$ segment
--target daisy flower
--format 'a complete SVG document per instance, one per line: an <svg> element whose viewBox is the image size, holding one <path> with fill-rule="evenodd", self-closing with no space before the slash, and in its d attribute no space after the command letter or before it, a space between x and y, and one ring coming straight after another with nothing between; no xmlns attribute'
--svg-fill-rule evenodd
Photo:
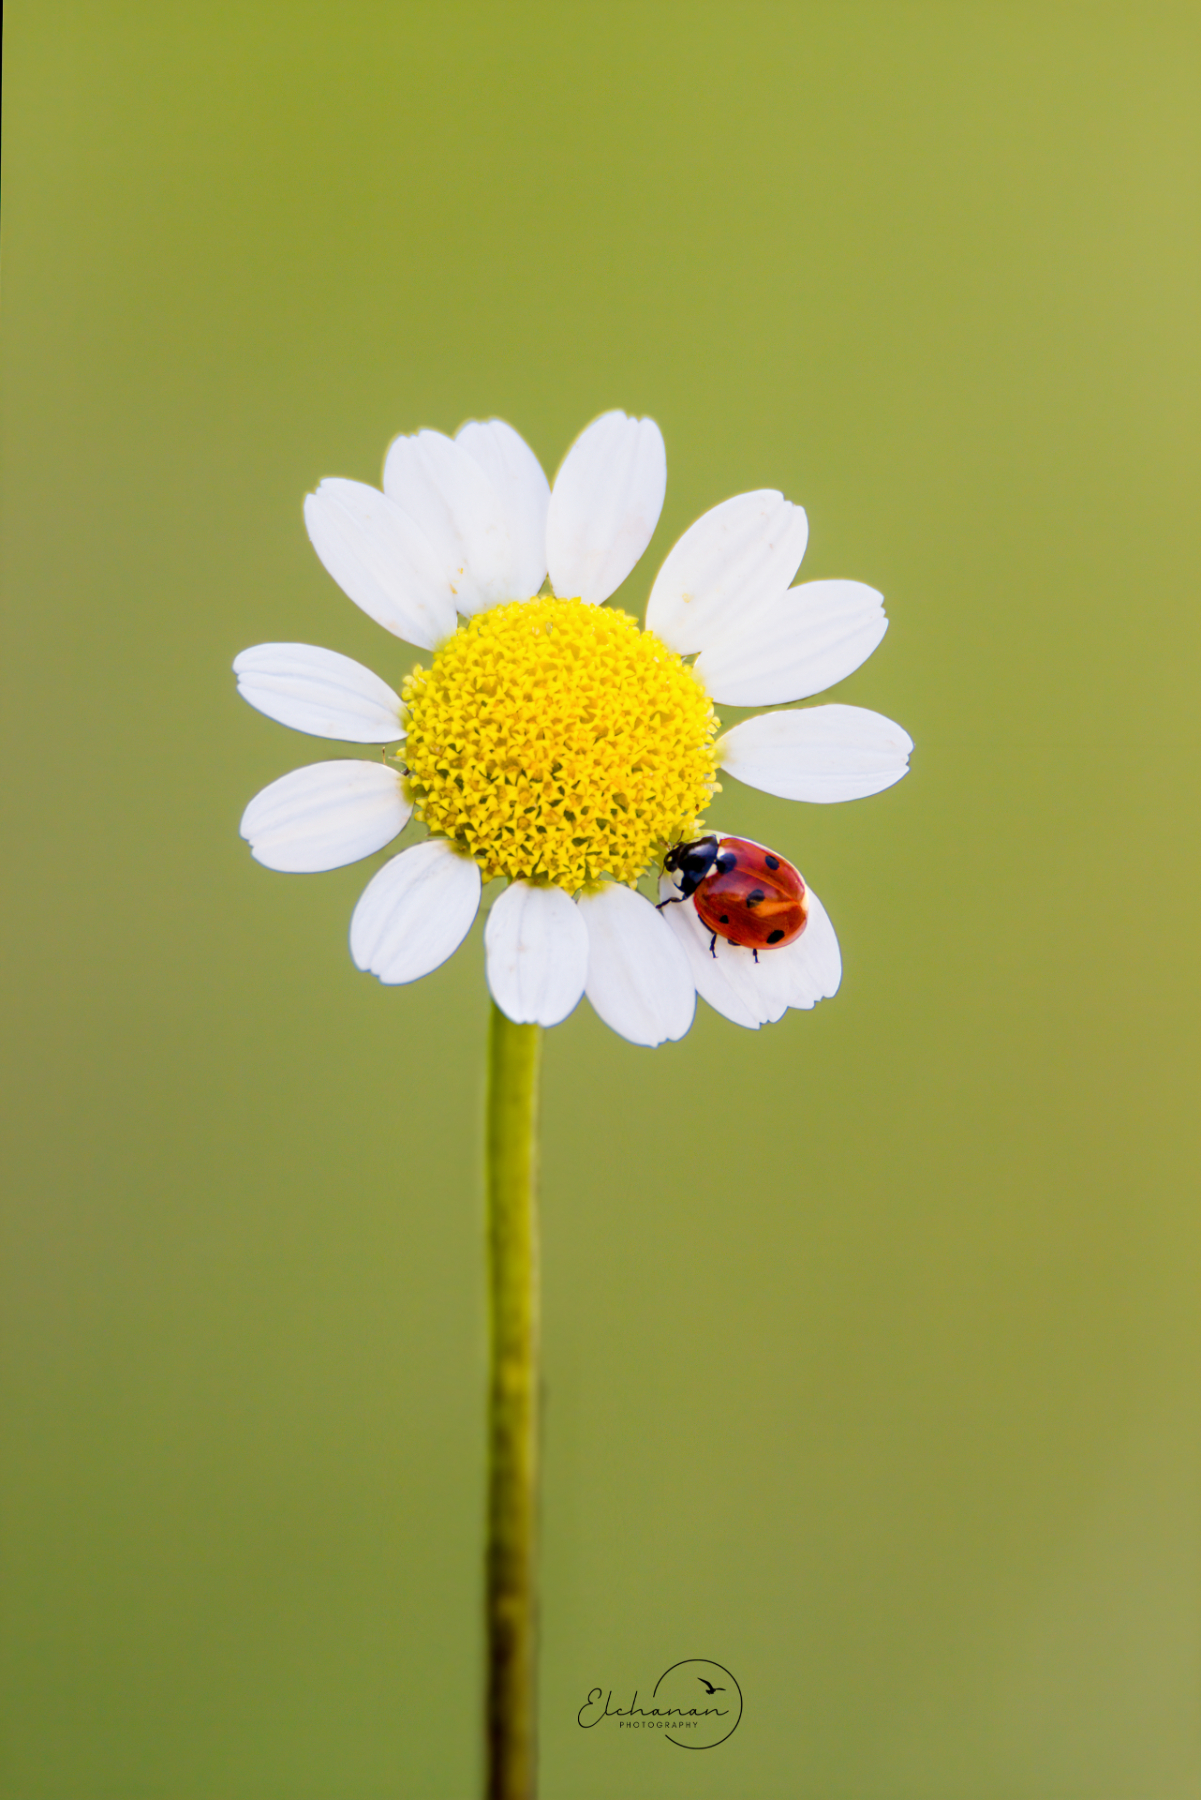
<svg viewBox="0 0 1201 1800"><path fill-rule="evenodd" d="M790 799L827 804L877 793L906 773L911 738L875 711L838 704L791 708L845 678L871 654L888 628L879 592L851 580L792 583L808 542L806 512L769 489L735 496L703 514L671 549L651 588L644 625L605 604L646 550L660 515L667 480L664 444L656 423L613 411L593 421L572 445L551 487L527 443L504 421L466 423L453 440L430 429L396 439L386 455L382 488L330 478L305 500L305 521L316 554L345 593L385 629L432 655L395 689L338 652L303 644L259 644L236 657L239 692L267 716L310 736L398 748L382 760L319 761L281 777L250 801L240 827L259 863L289 873L328 870L377 853L417 815L429 836L388 861L367 884L350 921L354 963L389 984L412 982L444 963L470 931L486 881L506 882L485 923L487 979L496 1004L513 1022L555 1025L585 996L606 1024L637 1045L681 1038L690 1029L697 993L732 1022L752 1028L836 993L842 968L834 927L811 889L802 935L762 955L712 938L690 902L657 907L636 886L672 846L697 837L723 768L745 784ZM722 731L714 706L777 707ZM674 877L662 874L660 900L676 897Z"/></svg>

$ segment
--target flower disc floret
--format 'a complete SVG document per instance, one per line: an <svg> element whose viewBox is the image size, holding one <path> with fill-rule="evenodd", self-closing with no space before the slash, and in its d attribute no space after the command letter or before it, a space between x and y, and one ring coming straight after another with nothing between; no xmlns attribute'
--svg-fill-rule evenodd
<svg viewBox="0 0 1201 1800"><path fill-rule="evenodd" d="M402 688L408 715L404 756L417 815L476 861L486 878L543 879L572 893L605 876L632 884L666 844L691 835L716 788L714 742L717 723L709 698L690 666L626 613L572 599L542 597L477 614L439 647L428 670L416 666Z"/></svg>

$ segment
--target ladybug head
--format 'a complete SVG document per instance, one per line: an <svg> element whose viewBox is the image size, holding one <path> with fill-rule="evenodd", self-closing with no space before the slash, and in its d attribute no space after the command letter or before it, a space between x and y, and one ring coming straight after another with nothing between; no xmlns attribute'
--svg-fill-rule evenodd
<svg viewBox="0 0 1201 1800"><path fill-rule="evenodd" d="M718 854L718 838L710 835L699 839L675 845L665 854L664 865L666 870L680 875L679 889L682 898L687 899L693 894L711 870Z"/></svg>

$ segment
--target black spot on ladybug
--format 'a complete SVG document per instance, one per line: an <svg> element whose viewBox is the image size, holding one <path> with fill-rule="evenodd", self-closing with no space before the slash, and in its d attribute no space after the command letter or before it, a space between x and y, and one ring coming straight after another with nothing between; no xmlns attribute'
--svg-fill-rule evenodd
<svg viewBox="0 0 1201 1800"><path fill-rule="evenodd" d="M785 935L783 929L777 929L768 934L768 943L773 944L778 943Z"/></svg>
<svg viewBox="0 0 1201 1800"><path fill-rule="evenodd" d="M779 859L768 853L765 857L766 866L771 870L775 870L779 868Z"/></svg>
<svg viewBox="0 0 1201 1800"><path fill-rule="evenodd" d="M737 867L737 857L735 853L727 851L719 855L716 860L716 869L718 873L725 874L730 872Z"/></svg>
<svg viewBox="0 0 1201 1800"><path fill-rule="evenodd" d="M763 901L766 897L764 890L760 888L755 888L746 898L746 905L749 907L754 907Z"/></svg>
<svg viewBox="0 0 1201 1800"><path fill-rule="evenodd" d="M720 915L720 923L725 924L729 924L729 919L728 915Z"/></svg>

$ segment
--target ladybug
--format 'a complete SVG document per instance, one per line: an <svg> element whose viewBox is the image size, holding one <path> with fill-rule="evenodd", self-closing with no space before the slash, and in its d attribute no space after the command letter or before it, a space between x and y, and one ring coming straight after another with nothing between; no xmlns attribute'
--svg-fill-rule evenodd
<svg viewBox="0 0 1201 1800"><path fill-rule="evenodd" d="M796 868L783 857L748 839L710 835L671 847L665 858L664 869L679 876L678 893L661 902L659 907L691 899L703 924L712 934L710 950L715 958L718 935L734 946L751 948L757 962L759 950L782 947L795 941L805 929L809 903L804 882Z"/></svg>

